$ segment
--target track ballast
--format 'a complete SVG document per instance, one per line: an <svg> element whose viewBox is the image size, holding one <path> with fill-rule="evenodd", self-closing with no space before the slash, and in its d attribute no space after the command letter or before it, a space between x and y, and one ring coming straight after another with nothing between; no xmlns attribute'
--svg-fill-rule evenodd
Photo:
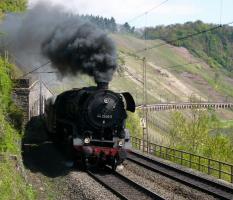
<svg viewBox="0 0 233 200"><path fill-rule="evenodd" d="M141 154L134 151L132 151L128 156L128 160L141 166L157 173L159 173L176 181L209 194L215 197L222 199L232 200L233 198L233 187L228 186L217 181L212 181L207 179L207 178L196 175L192 173L189 173L185 171L167 164Z"/></svg>
<svg viewBox="0 0 233 200"><path fill-rule="evenodd" d="M121 199L130 200L139 200L137 199L144 200L154 199L159 200L164 200L164 198L163 198L149 190L140 185L136 183L124 176L116 172L112 172L109 168L104 168L106 169L99 171L101 170L95 171L97 170L88 170L87 173L96 180L112 192Z"/></svg>

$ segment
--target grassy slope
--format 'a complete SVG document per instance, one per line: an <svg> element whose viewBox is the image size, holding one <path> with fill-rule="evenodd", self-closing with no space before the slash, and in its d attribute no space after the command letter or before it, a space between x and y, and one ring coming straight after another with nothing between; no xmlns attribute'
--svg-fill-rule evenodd
<svg viewBox="0 0 233 200"><path fill-rule="evenodd" d="M24 199L35 199L34 193L29 185L25 181L21 173L20 174L20 169L18 165L18 161L10 159L11 155L16 155L20 159L21 154L20 145L20 137L17 131L13 127L9 120L9 112L14 112L10 110L10 105L12 105L11 95L12 84L9 71L13 70L12 69L9 63L0 58L0 157L0 195L0 200L11 199L15 199L19 200Z"/></svg>
<svg viewBox="0 0 233 200"><path fill-rule="evenodd" d="M155 97L161 94L167 97L163 100L169 99L170 100L186 100L191 94L195 94L205 100L209 99L213 101L222 101L226 99L226 95L233 96L233 87L231 87L233 80L225 75L224 73L211 68L206 63L191 64L183 66L179 66L190 62L193 63L202 61L192 56L186 49L174 47L170 45L165 45L158 48L154 48L146 53L138 53L139 57L147 56L148 86L149 90L153 91ZM128 66L132 72L136 72L138 74L142 74L142 61L138 60L133 52L143 48L145 44L145 41L126 35L111 35L117 44L121 56L125 59L127 68ZM151 41L147 41L147 46L153 46L161 43L163 41L157 40L153 40ZM215 81L216 72L219 74L218 80Z"/></svg>
<svg viewBox="0 0 233 200"><path fill-rule="evenodd" d="M201 60L193 56L184 48L180 48L169 45L165 45L151 50L146 53L144 52L135 54L134 52L145 47L145 41L128 35L113 34L111 36L117 44L119 55L125 60L125 65L130 71L132 73L142 80L142 59L145 55L147 58L147 72L148 94L148 103L163 102L167 102L188 101L195 96L194 98L199 101L225 101L226 99L230 102L233 95L233 86L232 88L233 79L228 77L222 72L215 69L211 68ZM126 90L131 92L139 105L142 101L142 84L134 79L125 72L123 76L116 75L110 85L112 89L119 90ZM170 111L158 112L153 117L159 124L162 120L165 126L169 123ZM155 141L167 143L167 135L155 128L151 128L151 132ZM219 110L217 113L219 117L225 120L232 119L233 113L229 110ZM158 40L147 41L147 46L151 46L159 44L164 41ZM188 117L190 111L184 111ZM219 75L216 81L216 72ZM192 63L188 65L180 66L188 63Z"/></svg>

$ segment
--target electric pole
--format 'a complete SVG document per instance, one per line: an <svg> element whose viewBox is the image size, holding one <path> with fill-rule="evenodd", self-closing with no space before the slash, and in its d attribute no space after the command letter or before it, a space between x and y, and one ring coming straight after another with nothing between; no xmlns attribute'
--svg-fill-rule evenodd
<svg viewBox="0 0 233 200"><path fill-rule="evenodd" d="M148 117L147 102L148 104L147 99L147 81L146 64L146 59L144 56L143 61L143 121L144 119L143 128L143 151L149 153L149 146L148 129Z"/></svg>

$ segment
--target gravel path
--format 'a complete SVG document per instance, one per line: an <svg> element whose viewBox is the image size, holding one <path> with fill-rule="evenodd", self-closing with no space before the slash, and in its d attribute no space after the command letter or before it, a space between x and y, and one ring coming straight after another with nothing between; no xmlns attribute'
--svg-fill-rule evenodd
<svg viewBox="0 0 233 200"><path fill-rule="evenodd" d="M118 172L124 175L138 183L144 186L165 198L169 200L188 200L186 199L193 200L214 200L215 198L209 195L205 194L201 192L184 185L176 182L175 181L163 176L159 174L143 168L143 167L137 165L129 161L125 161L124 165L124 169Z"/></svg>

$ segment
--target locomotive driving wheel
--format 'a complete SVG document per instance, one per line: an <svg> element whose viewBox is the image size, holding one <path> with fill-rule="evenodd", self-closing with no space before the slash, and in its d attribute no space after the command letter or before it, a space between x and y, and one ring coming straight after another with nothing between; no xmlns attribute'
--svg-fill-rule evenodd
<svg viewBox="0 0 233 200"><path fill-rule="evenodd" d="M117 165L118 164L117 159L115 156L112 161L111 167L112 169L112 171L116 171Z"/></svg>

